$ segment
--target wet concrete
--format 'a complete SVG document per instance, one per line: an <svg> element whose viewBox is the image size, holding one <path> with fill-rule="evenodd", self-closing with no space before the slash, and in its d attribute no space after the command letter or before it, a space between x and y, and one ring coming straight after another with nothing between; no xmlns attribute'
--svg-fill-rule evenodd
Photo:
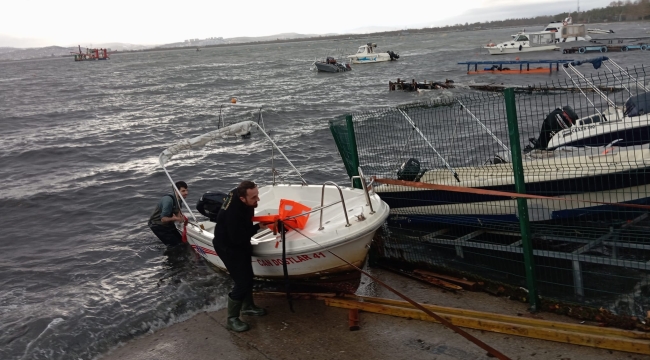
<svg viewBox="0 0 650 360"><path fill-rule="evenodd" d="M103 356L101 360L130 359L134 360L173 359L185 360L192 359L278 359L404 359L469 360L490 359L484 350L439 324L370 313L360 312L360 331L350 331L348 327L348 310L330 307L318 300L293 300L295 313L290 311L285 296L256 296L257 305L267 308L269 315L261 317L241 317L251 325L251 330L242 334L226 330L226 310L201 313L188 320L139 338ZM532 315L527 312L525 304L480 293L467 292L449 293L429 285L388 272L372 269L373 273L383 281L419 302L431 304L568 322L578 322L568 318L546 313ZM632 354L473 330L468 332L513 359L563 360L650 359L650 356ZM397 299L395 295L364 278L357 294Z"/></svg>

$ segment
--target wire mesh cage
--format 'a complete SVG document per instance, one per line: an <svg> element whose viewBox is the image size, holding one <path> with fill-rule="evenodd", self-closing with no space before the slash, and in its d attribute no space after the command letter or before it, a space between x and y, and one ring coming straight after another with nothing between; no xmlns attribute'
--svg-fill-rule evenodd
<svg viewBox="0 0 650 360"><path fill-rule="evenodd" d="M571 63L564 69L567 79L511 92L516 109L509 112L505 93L476 93L459 97L353 114L346 119L331 120L330 127L349 174L354 176L357 163L364 173L378 178L373 188L392 208L386 231L378 238L372 253L375 262L403 262L414 267L423 266L530 289L546 298L601 306L619 314L645 316L650 307L646 299L650 289L647 284L650 256L650 223L647 219L650 199L650 101L645 68L623 69L607 58ZM599 71L586 76L578 69L581 64L599 67ZM533 281L527 281L525 267L534 263ZM529 261L524 255L527 240L532 254ZM522 234L522 220L531 233L526 238ZM516 198L526 197L527 208L522 208ZM518 168L522 175L519 185L515 172Z"/></svg>

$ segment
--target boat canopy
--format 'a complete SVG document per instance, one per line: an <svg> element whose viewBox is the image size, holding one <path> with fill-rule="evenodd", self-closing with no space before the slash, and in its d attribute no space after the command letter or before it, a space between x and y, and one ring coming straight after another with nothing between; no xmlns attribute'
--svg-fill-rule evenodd
<svg viewBox="0 0 650 360"><path fill-rule="evenodd" d="M170 160L171 160L173 156L185 150L196 149L200 148L213 141L227 137L234 137L244 135L250 132L251 128L257 124L252 121L245 121L227 126L190 139L186 139L176 144L169 147L160 154L159 161L162 166Z"/></svg>

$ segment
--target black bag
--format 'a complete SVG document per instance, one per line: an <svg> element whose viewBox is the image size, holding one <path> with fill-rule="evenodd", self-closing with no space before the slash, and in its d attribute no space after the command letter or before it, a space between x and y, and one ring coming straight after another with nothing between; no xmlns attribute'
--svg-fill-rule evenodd
<svg viewBox="0 0 650 360"><path fill-rule="evenodd" d="M428 169L421 169L420 163L416 158L411 158L404 162L398 170L397 175L398 180L401 180L418 182L422 176Z"/></svg>
<svg viewBox="0 0 650 360"><path fill-rule="evenodd" d="M629 98L626 102L625 105L624 115L631 117L635 116L639 116L650 112L650 92L645 92Z"/></svg>
<svg viewBox="0 0 650 360"><path fill-rule="evenodd" d="M538 139L536 141L532 141L535 149L541 149L546 150L549 143L553 136L559 132L572 126L578 118L578 116L571 107L565 106L561 109L556 109L547 115L542 125ZM565 114L570 120L566 119Z"/></svg>
<svg viewBox="0 0 650 360"><path fill-rule="evenodd" d="M201 196L196 205L196 209L203 215L209 218L211 222L216 222L217 216L224 202L224 199L229 195L224 193L218 192L207 192Z"/></svg>

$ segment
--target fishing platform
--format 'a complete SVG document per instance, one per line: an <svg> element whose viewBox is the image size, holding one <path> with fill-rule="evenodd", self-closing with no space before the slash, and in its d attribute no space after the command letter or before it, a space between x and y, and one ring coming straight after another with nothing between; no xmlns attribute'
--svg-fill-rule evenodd
<svg viewBox="0 0 650 360"><path fill-rule="evenodd" d="M79 52L71 52L74 56L74 61L87 61L106 60L110 59L108 55L108 49L86 48L86 52L84 54L79 46Z"/></svg>
<svg viewBox="0 0 650 360"><path fill-rule="evenodd" d="M559 67L563 64L574 60L509 60L502 61L496 60L494 61L475 61L459 62L458 64L467 65L467 74L484 74L488 73L493 74L529 74L550 73L554 71L559 71ZM483 67L483 65L488 65L491 67ZM483 68L479 69L480 64ZM539 64L544 66L535 66ZM518 64L518 69L516 68Z"/></svg>

